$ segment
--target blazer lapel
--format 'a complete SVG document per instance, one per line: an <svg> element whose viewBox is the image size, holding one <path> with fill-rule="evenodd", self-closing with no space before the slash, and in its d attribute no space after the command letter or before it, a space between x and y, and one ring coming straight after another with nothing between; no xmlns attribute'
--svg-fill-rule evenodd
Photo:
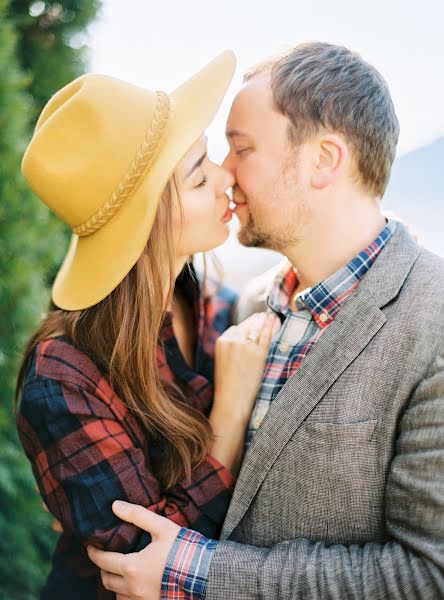
<svg viewBox="0 0 444 600"><path fill-rule="evenodd" d="M418 247L399 223L388 245L359 286L346 302L331 325L327 328L301 365L273 401L245 456L221 534L220 539L227 539L243 517L266 475L282 450L298 428L336 380L368 344L387 320L380 308L397 294L419 253Z"/></svg>

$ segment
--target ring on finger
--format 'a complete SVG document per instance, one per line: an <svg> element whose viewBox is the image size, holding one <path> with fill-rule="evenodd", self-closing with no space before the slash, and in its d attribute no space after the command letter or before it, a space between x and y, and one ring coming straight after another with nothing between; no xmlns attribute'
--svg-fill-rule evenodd
<svg viewBox="0 0 444 600"><path fill-rule="evenodd" d="M257 343L259 339L259 332L257 331L251 331L247 333L246 339L254 343Z"/></svg>

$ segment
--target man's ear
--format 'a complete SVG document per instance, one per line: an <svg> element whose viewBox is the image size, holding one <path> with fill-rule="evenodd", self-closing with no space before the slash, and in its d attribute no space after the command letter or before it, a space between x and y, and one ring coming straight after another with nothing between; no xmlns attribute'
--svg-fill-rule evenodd
<svg viewBox="0 0 444 600"><path fill-rule="evenodd" d="M322 190L331 184L342 170L348 156L348 150L347 146L341 137L335 134L324 134L318 139L317 152L317 158L314 170L311 179L311 184L315 189Z"/></svg>

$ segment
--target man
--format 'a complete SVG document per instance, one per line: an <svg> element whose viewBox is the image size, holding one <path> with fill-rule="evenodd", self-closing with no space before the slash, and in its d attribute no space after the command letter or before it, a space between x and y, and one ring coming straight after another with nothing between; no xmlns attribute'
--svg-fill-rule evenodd
<svg viewBox="0 0 444 600"><path fill-rule="evenodd" d="M219 542L206 539L140 507L115 502L116 515L151 532L154 542L137 554L125 556L89 549L90 557L101 567L105 585L125 598L288 599L438 599L444 597L444 261L417 246L401 223L385 220L379 208L395 153L399 127L387 86L379 73L359 56L342 47L319 43L298 46L288 54L261 66L247 75L245 84L233 103L226 130L231 149L224 163L237 178L234 194L242 244L277 249L289 259L275 279L240 302L244 314L266 304L280 316L282 327L272 343L265 375L247 434L247 450Z"/></svg>

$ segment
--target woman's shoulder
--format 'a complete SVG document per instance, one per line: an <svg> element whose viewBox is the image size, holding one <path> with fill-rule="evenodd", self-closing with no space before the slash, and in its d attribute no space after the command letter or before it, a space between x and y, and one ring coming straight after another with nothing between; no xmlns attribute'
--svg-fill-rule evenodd
<svg viewBox="0 0 444 600"><path fill-rule="evenodd" d="M96 363L90 356L78 348L66 337L59 336L41 341L36 346L30 358L28 370L24 382L24 386L48 380L69 384L76 385L87 390L92 390L97 388L103 376Z"/></svg>
<svg viewBox="0 0 444 600"><path fill-rule="evenodd" d="M127 418L128 412L93 359L74 345L68 338L58 337L45 340L38 343L31 357L23 384L22 392L18 408L18 429L26 428L25 421L43 433L51 422L60 434L65 430L75 429L83 419L102 418L121 421Z"/></svg>

